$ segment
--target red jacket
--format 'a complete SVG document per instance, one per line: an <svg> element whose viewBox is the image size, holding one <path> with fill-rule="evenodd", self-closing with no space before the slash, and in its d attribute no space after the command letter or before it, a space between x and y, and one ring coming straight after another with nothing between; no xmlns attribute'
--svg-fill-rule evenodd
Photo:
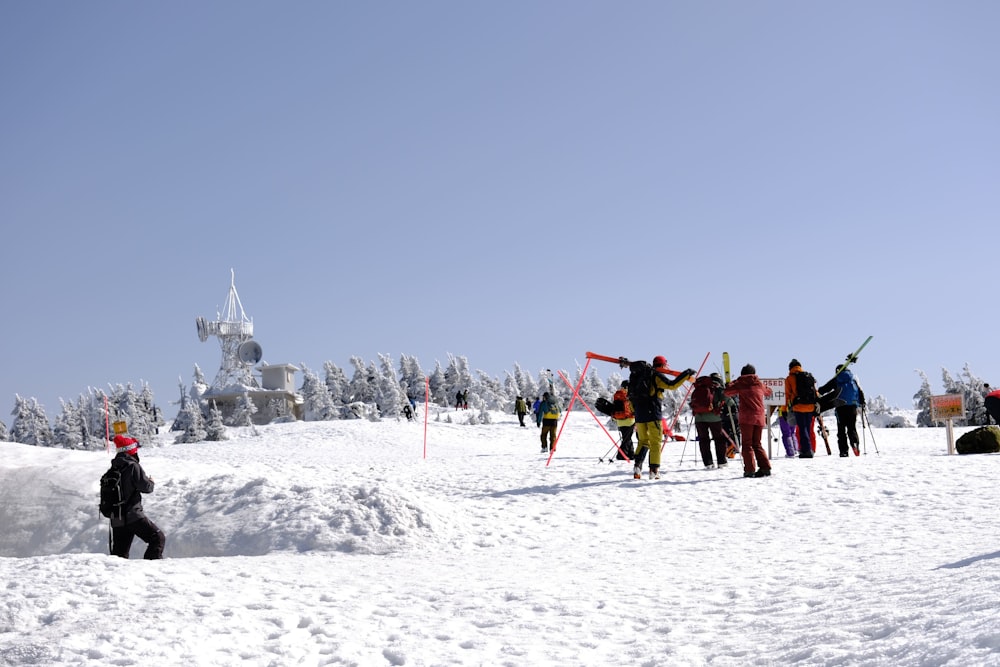
<svg viewBox="0 0 1000 667"><path fill-rule="evenodd" d="M725 396L739 396L739 406L738 415L740 424L767 426L764 403L765 398L772 393L769 387L762 384L757 375L753 374L749 374L740 376L731 382L724 390Z"/></svg>

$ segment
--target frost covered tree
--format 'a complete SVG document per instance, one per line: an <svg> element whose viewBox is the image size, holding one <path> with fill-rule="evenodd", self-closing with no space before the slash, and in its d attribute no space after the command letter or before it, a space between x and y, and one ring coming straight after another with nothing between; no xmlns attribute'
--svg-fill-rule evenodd
<svg viewBox="0 0 1000 667"><path fill-rule="evenodd" d="M11 414L13 418L9 434L11 441L29 445L44 446L52 446L52 430L44 410L35 398L26 399L15 394L15 406Z"/></svg>
<svg viewBox="0 0 1000 667"><path fill-rule="evenodd" d="M299 391L303 399L303 421L327 421L337 419L339 412L332 399L325 383L320 381L319 376L304 364L300 363L303 375L303 382Z"/></svg>
<svg viewBox="0 0 1000 667"><path fill-rule="evenodd" d="M365 367L363 360L359 357L353 356L348 360L354 370L349 386L345 403L361 402L371 405L375 405L375 384L378 374L373 363L369 367Z"/></svg>
<svg viewBox="0 0 1000 667"><path fill-rule="evenodd" d="M513 382L515 386L515 392L514 396L520 395L526 398L541 395L537 385L529 373L526 373L519 364L515 362L512 374Z"/></svg>
<svg viewBox="0 0 1000 667"><path fill-rule="evenodd" d="M481 370L476 370L476 377L469 395L470 408L482 411L489 410L498 410L505 411L512 410L514 397L509 398L500 381Z"/></svg>
<svg viewBox="0 0 1000 667"><path fill-rule="evenodd" d="M257 413L257 408L250 396L248 392L244 392L241 397L237 405L233 415L233 425L241 427L250 427L254 429L254 433L256 434L253 421L253 415Z"/></svg>
<svg viewBox="0 0 1000 667"><path fill-rule="evenodd" d="M445 388L445 395L449 397L447 405L453 402L458 392L468 390L472 387L473 379L469 369L468 360L464 357L459 357L449 354L449 362L444 372Z"/></svg>
<svg viewBox="0 0 1000 667"><path fill-rule="evenodd" d="M931 420L931 398L932 393L928 377L922 370L916 370L921 379L921 387L913 397L914 406L918 411L916 419L918 427L929 427L934 426Z"/></svg>
<svg viewBox="0 0 1000 667"><path fill-rule="evenodd" d="M391 357L385 354L379 354L380 363L375 384L375 403L378 407L381 416L387 418L398 418L401 414L403 402L407 400L401 390L399 381L396 376Z"/></svg>
<svg viewBox="0 0 1000 667"><path fill-rule="evenodd" d="M984 381L973 373L967 362L959 376L963 379L962 388L966 411L966 425L985 425L989 423L988 414L985 408L985 400L986 390Z"/></svg>
<svg viewBox="0 0 1000 667"><path fill-rule="evenodd" d="M223 422L222 412L213 400L210 405L208 417L205 430L206 434L204 439L208 441L223 441L228 439L226 431L226 427Z"/></svg>
<svg viewBox="0 0 1000 667"><path fill-rule="evenodd" d="M3 421L0 421L0 441L10 441L10 435L6 425Z"/></svg>
<svg viewBox="0 0 1000 667"><path fill-rule="evenodd" d="M171 425L171 431L184 431L189 425L187 420L190 413L190 408L188 404L195 400L191 398L190 394L183 382L179 380L180 397L177 403L178 407L178 412Z"/></svg>
<svg viewBox="0 0 1000 667"><path fill-rule="evenodd" d="M76 405L64 401L60 398L61 410L53 424L53 446L68 449L87 449L88 434L84 417Z"/></svg>
<svg viewBox="0 0 1000 667"><path fill-rule="evenodd" d="M207 436L207 432L204 418L198 401L194 400L189 397L185 397L184 404L178 414L177 420L184 425L183 429L175 439L175 443L190 443L204 441Z"/></svg>
<svg viewBox="0 0 1000 667"><path fill-rule="evenodd" d="M324 364L324 381L332 401L335 406L340 408L350 401L349 394L350 384L343 370L339 366L327 360Z"/></svg>
<svg viewBox="0 0 1000 667"><path fill-rule="evenodd" d="M401 354L399 366L399 382L403 390L406 400L412 400L414 402L423 402L425 398L425 393L426 377L416 357Z"/></svg>
<svg viewBox="0 0 1000 667"><path fill-rule="evenodd" d="M440 362L436 362L434 371L429 376L428 381L432 402L441 407L447 407L452 404L453 394L449 394L444 371L441 366Z"/></svg>

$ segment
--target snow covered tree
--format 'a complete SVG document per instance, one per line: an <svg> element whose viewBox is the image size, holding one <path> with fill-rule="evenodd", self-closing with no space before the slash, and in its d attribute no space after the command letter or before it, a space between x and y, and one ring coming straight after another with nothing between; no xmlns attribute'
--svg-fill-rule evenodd
<svg viewBox="0 0 1000 667"><path fill-rule="evenodd" d="M226 431L226 427L223 422L222 412L213 400L210 405L209 414L206 425L206 434L204 439L208 441L223 441L228 439Z"/></svg>
<svg viewBox="0 0 1000 667"><path fill-rule="evenodd" d="M175 439L175 443L190 443L204 441L207 436L205 420L198 401L193 400L189 397L185 397L184 403L178 415L177 420L184 425L184 429Z"/></svg>
<svg viewBox="0 0 1000 667"><path fill-rule="evenodd" d="M919 410L916 420L918 427L929 427L934 426L931 420L931 398L932 393L927 375L921 370L916 370L921 379L921 386L917 393L913 396L914 407Z"/></svg>
<svg viewBox="0 0 1000 667"><path fill-rule="evenodd" d="M303 363L300 363L303 375L303 383L299 391L303 399L303 421L325 421L337 419L339 415L339 410L335 405L325 383L320 381L318 376Z"/></svg>
<svg viewBox="0 0 1000 667"><path fill-rule="evenodd" d="M11 414L13 418L9 434L11 441L29 445L44 446L52 446L52 430L44 410L35 398L25 399L15 394L15 407Z"/></svg>
<svg viewBox="0 0 1000 667"><path fill-rule="evenodd" d="M400 384L396 376L392 360L389 355L379 354L380 366L374 386L375 390L375 403L378 407L380 415L385 418L398 418L401 414L403 402L407 400L401 391Z"/></svg>
<svg viewBox="0 0 1000 667"><path fill-rule="evenodd" d="M190 394L184 384L179 380L180 397L178 403L178 413L173 420L170 431L183 431L187 429L189 425L187 420L190 413L189 403L196 400L191 398Z"/></svg>
<svg viewBox="0 0 1000 667"><path fill-rule="evenodd" d="M345 399L346 403L360 402L375 405L375 384L378 374L373 364L366 368L362 359L356 356L352 356L349 361L354 370Z"/></svg>
<svg viewBox="0 0 1000 667"><path fill-rule="evenodd" d="M473 383L473 379L469 369L469 365L466 357L459 357L449 354L449 362L447 367L444 372L445 388L445 395L449 397L446 405L453 403L458 392L469 390Z"/></svg>
<svg viewBox="0 0 1000 667"><path fill-rule="evenodd" d="M439 362L436 362L435 369L428 378L428 382L431 395L431 401L435 404L441 407L449 407L452 403L453 397L453 393L449 393L445 374Z"/></svg>
<svg viewBox="0 0 1000 667"><path fill-rule="evenodd" d="M5 425L3 421L0 421L0 441L10 441L10 435L6 425Z"/></svg>
<svg viewBox="0 0 1000 667"><path fill-rule="evenodd" d="M971 371L970 367L967 362L959 376L963 379L962 388L966 410L966 417L965 424L977 426L989 424L988 414L985 408L985 396L987 392L983 381Z"/></svg>
<svg viewBox="0 0 1000 667"><path fill-rule="evenodd" d="M68 403L60 399L61 411L53 423L53 446L68 449L87 449L88 434L84 417L74 403Z"/></svg>
<svg viewBox="0 0 1000 667"><path fill-rule="evenodd" d="M514 396L520 395L525 398L539 396L541 393L530 374L525 372L519 364L515 361L512 375L515 387L515 391Z"/></svg>
<svg viewBox="0 0 1000 667"><path fill-rule="evenodd" d="M350 388L350 384L344 372L341 368L329 361L324 362L325 384L334 406L340 408L350 401L349 394Z"/></svg>
<svg viewBox="0 0 1000 667"><path fill-rule="evenodd" d="M399 370L400 385L403 390L405 399L414 403L423 402L425 398L425 393L426 377L416 357L404 355L401 355L400 359Z"/></svg>
<svg viewBox="0 0 1000 667"><path fill-rule="evenodd" d="M477 370L477 377L469 396L470 408L477 409L482 411L491 410L512 411L514 397L509 397L500 382L483 371Z"/></svg>
<svg viewBox="0 0 1000 667"><path fill-rule="evenodd" d="M256 432L253 421L253 415L257 413L257 408L253 401L246 391L242 395L233 415L233 425L241 427L251 427Z"/></svg>

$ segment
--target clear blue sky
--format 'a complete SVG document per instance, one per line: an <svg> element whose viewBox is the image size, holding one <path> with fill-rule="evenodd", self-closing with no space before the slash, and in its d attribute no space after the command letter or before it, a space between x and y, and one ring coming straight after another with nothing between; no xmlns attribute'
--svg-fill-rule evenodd
<svg viewBox="0 0 1000 667"><path fill-rule="evenodd" d="M211 380L221 361L217 341L199 342L193 321L224 306L231 269L267 362L348 365L349 356L416 355L426 371L453 352L495 377L513 367L574 369L587 350L636 358L664 354L675 367L695 366L711 350L710 368L729 350L737 367L750 360L764 377L783 376L793 355L822 378L868 334L876 336L856 369L868 393L908 408L922 368L939 390L941 366L957 374L966 362L985 381L1000 384L996 337L997 216L1000 209L1000 3L990 1L770 2L430 2L424 3L240 2L8 2L0 4L0 217L3 225L0 417L8 424L15 393L40 399L51 418L88 387L146 380L167 413L197 362Z"/></svg>

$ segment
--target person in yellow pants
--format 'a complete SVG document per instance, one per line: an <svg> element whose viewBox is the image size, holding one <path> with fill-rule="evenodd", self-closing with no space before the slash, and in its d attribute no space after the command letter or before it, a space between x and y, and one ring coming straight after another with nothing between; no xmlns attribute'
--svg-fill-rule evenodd
<svg viewBox="0 0 1000 667"><path fill-rule="evenodd" d="M666 359L662 356L655 356L652 366L645 361L627 362L630 372L628 392L634 409L636 423L637 445L633 471L635 479L642 479L642 464L648 450L649 456L649 479L659 479L661 445L663 436L662 421L662 398L666 390L677 388L696 373L693 369L687 369L673 377L669 374L677 371L669 371Z"/></svg>

